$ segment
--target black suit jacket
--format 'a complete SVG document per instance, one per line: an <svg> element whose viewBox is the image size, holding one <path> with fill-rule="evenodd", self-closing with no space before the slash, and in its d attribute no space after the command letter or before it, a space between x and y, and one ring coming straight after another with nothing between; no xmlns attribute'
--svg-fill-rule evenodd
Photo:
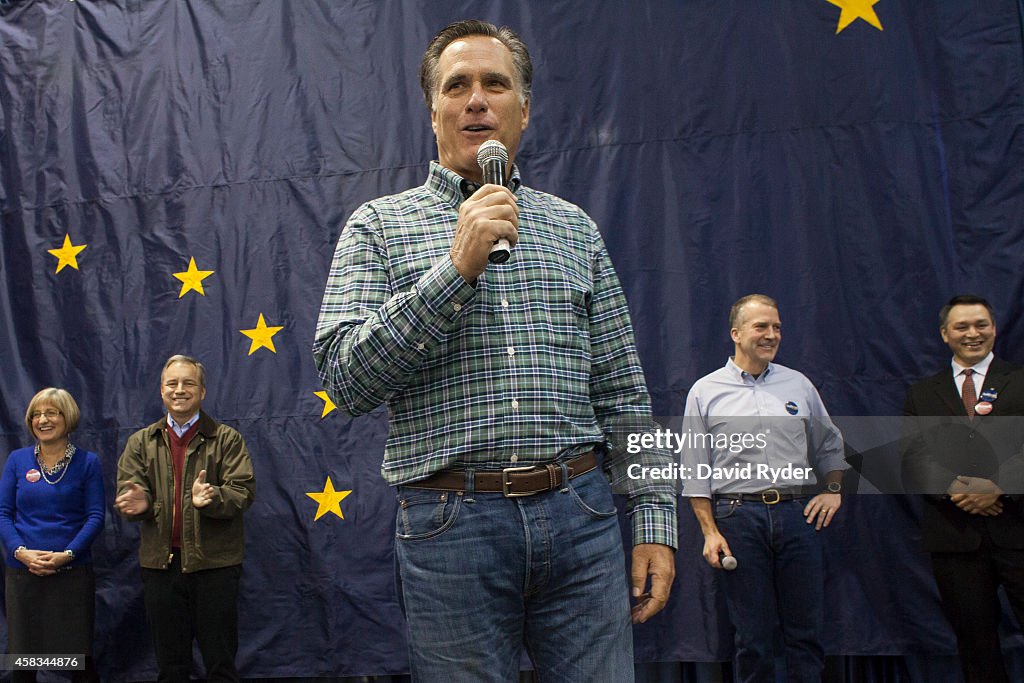
<svg viewBox="0 0 1024 683"><path fill-rule="evenodd" d="M978 549L985 529L995 546L1024 549L1024 508L1021 501L1024 439L1024 419L1006 419L1012 416L1024 416L1024 372L1016 365L994 358L982 386L977 388L978 396L995 392L991 413L969 419L956 387L950 367L910 387L906 396L904 415L917 418L908 421L903 464L904 488L908 493L925 493L927 502L922 522L925 548L932 552L968 552ZM1009 494L1003 501L1003 512L993 518L962 512L943 493L957 474L991 479Z"/></svg>

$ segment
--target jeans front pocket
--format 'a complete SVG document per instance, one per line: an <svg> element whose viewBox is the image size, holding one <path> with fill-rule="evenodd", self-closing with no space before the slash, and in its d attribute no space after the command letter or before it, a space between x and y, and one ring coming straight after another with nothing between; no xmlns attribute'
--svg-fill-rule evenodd
<svg viewBox="0 0 1024 683"><path fill-rule="evenodd" d="M738 506L742 504L740 500L718 499L714 503L714 519L719 520L724 519L732 516L735 512Z"/></svg>
<svg viewBox="0 0 1024 683"><path fill-rule="evenodd" d="M568 486L571 495L579 507L589 515L597 519L602 519L614 516L617 512L609 483L599 468L570 480Z"/></svg>
<svg viewBox="0 0 1024 683"><path fill-rule="evenodd" d="M421 540L436 537L453 526L458 516L463 497L456 492L400 487L396 495L399 506L396 521L396 537L400 540Z"/></svg>

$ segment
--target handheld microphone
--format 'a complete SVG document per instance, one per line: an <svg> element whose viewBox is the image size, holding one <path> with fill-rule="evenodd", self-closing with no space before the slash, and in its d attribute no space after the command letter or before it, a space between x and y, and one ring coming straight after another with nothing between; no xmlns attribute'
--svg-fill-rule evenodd
<svg viewBox="0 0 1024 683"><path fill-rule="evenodd" d="M500 141L494 140L488 140L478 148L477 161L483 172L483 180L485 184L493 184L504 186L505 182L506 166L508 162L508 151ZM501 238L491 248L488 258L491 263L499 264L507 261L510 257L510 244L507 239Z"/></svg>
<svg viewBox="0 0 1024 683"><path fill-rule="evenodd" d="M723 555L721 558L721 565L724 570L731 571L735 570L737 567L737 561L735 557L728 555Z"/></svg>

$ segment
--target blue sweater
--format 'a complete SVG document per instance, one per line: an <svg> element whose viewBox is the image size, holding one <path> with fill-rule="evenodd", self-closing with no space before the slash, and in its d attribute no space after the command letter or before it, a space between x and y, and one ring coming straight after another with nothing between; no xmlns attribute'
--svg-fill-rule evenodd
<svg viewBox="0 0 1024 683"><path fill-rule="evenodd" d="M102 470L97 454L78 449L59 483L51 485L40 476L34 483L25 475L33 470L37 473L41 470L34 456L33 446L14 450L8 458L0 482L0 539L4 545L6 565L24 569L23 564L13 557L14 550L23 545L32 550L57 551L72 550L76 556L71 565L91 563L91 546L104 525L105 505Z"/></svg>

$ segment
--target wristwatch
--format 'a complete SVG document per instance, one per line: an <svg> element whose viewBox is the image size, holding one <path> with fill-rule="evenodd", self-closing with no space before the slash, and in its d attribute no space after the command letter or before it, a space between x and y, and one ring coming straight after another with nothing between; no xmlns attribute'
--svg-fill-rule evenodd
<svg viewBox="0 0 1024 683"><path fill-rule="evenodd" d="M70 549L66 549L64 552L69 558L69 560L74 560L75 556L74 552Z"/></svg>
<svg viewBox="0 0 1024 683"><path fill-rule="evenodd" d="M826 492L834 494L840 494L842 490L842 484L838 482L829 482L826 487Z"/></svg>

